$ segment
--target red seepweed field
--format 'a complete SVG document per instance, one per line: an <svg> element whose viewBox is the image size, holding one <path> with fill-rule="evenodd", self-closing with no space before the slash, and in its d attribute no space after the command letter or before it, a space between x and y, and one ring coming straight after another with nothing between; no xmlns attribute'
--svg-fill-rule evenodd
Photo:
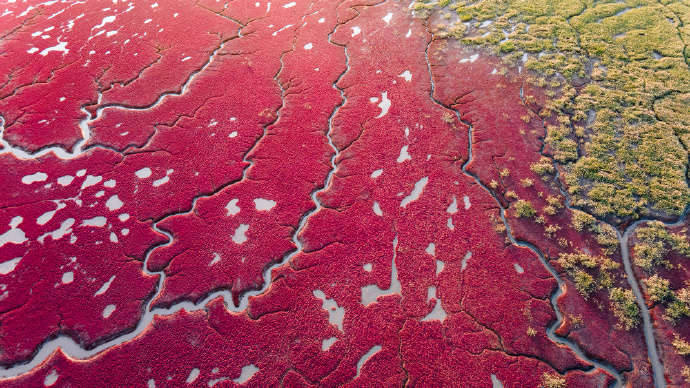
<svg viewBox="0 0 690 388"><path fill-rule="evenodd" d="M0 387L274 387L635 387L686 386L687 355L677 341L690 338L686 317L668 321L671 300L681 310L688 279L685 221L665 216L652 236L627 217L617 224L605 216L583 218L587 209L571 201L565 165L559 162L551 131L565 121L544 113L565 90L532 82L536 70L506 63L500 52L442 34L452 17L407 1L330 0L310 1L65 0L42 2L16 0L0 6ZM649 245L661 252L667 263L658 274L671 282L667 297L656 297L642 261L652 256ZM573 90L583 94L593 75L570 79ZM567 125L589 127L592 120L573 115ZM637 325L627 327L626 307L638 311ZM489 25L468 23L468 35Z"/></svg>

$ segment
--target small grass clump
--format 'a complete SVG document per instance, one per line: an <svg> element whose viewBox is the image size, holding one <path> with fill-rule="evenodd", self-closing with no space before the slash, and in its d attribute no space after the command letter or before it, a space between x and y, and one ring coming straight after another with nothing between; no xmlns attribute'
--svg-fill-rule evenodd
<svg viewBox="0 0 690 388"><path fill-rule="evenodd" d="M596 219L589 214L578 210L573 210L572 221L572 225L578 232L582 231L586 227L593 227L596 223Z"/></svg>
<svg viewBox="0 0 690 388"><path fill-rule="evenodd" d="M579 293L586 298L595 292L604 289L609 289L614 286L613 274L621 265L604 256L593 256L582 253L560 253L558 263L572 278Z"/></svg>
<svg viewBox="0 0 690 388"><path fill-rule="evenodd" d="M634 263L648 271L652 271L659 266L669 267L669 263L665 257L669 249L685 256L690 256L690 244L685 237L679 234L671 233L667 230L661 222L656 221L648 223L645 227L641 227L636 230L636 236L638 241L633 250L635 256Z"/></svg>
<svg viewBox="0 0 690 388"><path fill-rule="evenodd" d="M514 208L515 216L519 218L530 218L536 216L536 211L531 203L531 202L521 199L514 202Z"/></svg>
<svg viewBox="0 0 690 388"><path fill-rule="evenodd" d="M677 321L684 317L690 317L690 286L686 287L670 293L667 304L665 318L673 324L676 324Z"/></svg>
<svg viewBox="0 0 690 388"><path fill-rule="evenodd" d="M690 343L689 343L681 338L678 334L677 335L676 333L675 338L672 342L672 344L679 355L686 356L690 355Z"/></svg>
<svg viewBox="0 0 690 388"><path fill-rule="evenodd" d="M647 286L647 294L649 295L649 299L656 302L664 302L670 298L673 294L672 290L669 287L669 281L665 279L661 278L657 275L653 276L642 281Z"/></svg>
<svg viewBox="0 0 690 388"><path fill-rule="evenodd" d="M632 290L627 290L617 287L610 290L610 299L612 303L614 313L625 330L630 330L638 326L640 322L640 309L637 304Z"/></svg>
<svg viewBox="0 0 690 388"><path fill-rule="evenodd" d="M534 182L533 180L529 178L525 178L520 180L521 185L526 188L529 187L533 186Z"/></svg>
<svg viewBox="0 0 690 388"><path fill-rule="evenodd" d="M566 388L566 379L559 375L546 372L542 376L542 386L545 388Z"/></svg>
<svg viewBox="0 0 690 388"><path fill-rule="evenodd" d="M547 174L551 174L555 172L555 169L551 160L546 157L542 157L539 162L530 165L530 169L535 173L540 176Z"/></svg>

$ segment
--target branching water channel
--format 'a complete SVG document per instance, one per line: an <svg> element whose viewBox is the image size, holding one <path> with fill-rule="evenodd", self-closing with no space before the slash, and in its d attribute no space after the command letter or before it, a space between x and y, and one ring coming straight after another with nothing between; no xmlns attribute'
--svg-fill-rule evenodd
<svg viewBox="0 0 690 388"><path fill-rule="evenodd" d="M346 58L345 69L331 85L340 93L341 101L333 110L328 119L328 127L324 133L333 152L330 161L330 169L325 179L323 187L312 192L310 196L314 204L314 208L302 216L298 226L293 233L292 240L295 245L296 249L277 262L269 266L264 270L263 277L264 283L260 290L249 291L243 294L239 304L235 307L231 294L227 289L213 292L197 303L189 301L178 302L168 308L160 308L152 309L151 305L161 291L165 276L165 272L150 272L147 268L148 260L152 252L157 249L172 244L173 236L166 231L158 228L157 224L171 216L188 214L194 210L197 200L211 196L207 195L195 197L189 211L168 216L153 224L153 228L167 237L168 241L149 250L144 260L143 269L149 275L156 275L160 276L155 295L148 302L143 315L135 329L130 332L118 335L114 338L93 348L87 350L68 336L61 336L44 343L34 357L27 363L16 365L6 369L0 369L0 378L9 378L19 376L29 372L38 366L59 348L66 354L77 359L86 359L115 346L132 340L143 332L152 322L156 315L163 316L171 315L181 310L194 311L204 309L208 303L217 298L222 296L229 311L240 312L246 310L249 297L263 294L271 285L271 275L273 270L283 265L296 255L302 252L303 245L299 237L312 215L322 208L318 195L329 188L333 176L337 168L335 162L340 153L331 138L332 130L332 120L347 100L343 90L336 85L349 70L349 59L346 46L341 46L345 52ZM283 68L283 53L280 58L281 66L274 78L281 88L281 97L283 101L281 108L285 106L284 96L285 92L279 78ZM249 155L267 133L265 127L264 132L254 145L245 155ZM244 171L241 181L245 179L248 171L254 163L250 160L245 160L249 165ZM331 37L335 30L328 34L328 42L332 44ZM279 113L273 124L278 121Z"/></svg>
<svg viewBox="0 0 690 388"><path fill-rule="evenodd" d="M332 120L346 101L345 92L336 85L350 69L347 47L342 46L346 56L346 68L332 85L341 94L341 101L333 110L328 119L328 127L324 134L333 151L330 161L330 169L321 188L310 193L315 207L303 215L292 237L296 249L264 270L263 278L264 283L261 289L244 293L238 306L234 306L230 292L226 290L216 291L197 303L187 301L177 303L166 309L150 309L155 296L149 300L141 320L133 331L123 334L92 349L87 350L68 336L61 336L45 343L30 362L0 371L0 378L14 377L29 372L50 356L59 347L67 354L78 359L85 359L112 347L132 340L149 326L156 315L170 315L182 309L190 311L203 309L214 298L223 297L230 311L244 311L247 307L249 296L262 294L270 287L272 270L283 265L304 249L299 237L311 216L323 208L317 196L328 189L337 167L336 163L339 153L332 140ZM588 357L576 343L555 334L556 329L562 324L563 316L556 301L564 292L565 284L559 274L537 247L529 242L517 240L513 235L505 215L506 209L493 191L481 182L475 174L466 170L472 159L473 125L462 120L458 111L444 105L434 98L434 81L428 56L429 46L435 38L426 27L430 38L425 54L431 85L430 97L432 101L443 108L452 110L459 121L468 125L468 157L461 167L462 172L473 180L493 198L500 209L500 216L511 244L528 249L535 254L559 285L549 299L557 319L546 330L548 338L555 342L566 346L581 359L611 374L616 380L614 387L621 387L625 383L622 375L611 366ZM637 226L652 219L642 219L631 224L623 232L616 230L626 275L640 309L647 348L654 375L654 383L657 388L666 388L662 364L658 357L651 318L643 296L634 274L629 255L628 240ZM104 109L147 110L156 106L168 96L185 94L188 84L213 61L216 54L223 46L224 41L213 52L202 68L192 73L179 92L171 92L161 95L153 105L142 108L135 108L120 106L99 106L94 117L86 109L82 109L86 117L80 124L83 139L77 143L71 154L58 147L50 147L33 154L12 147L1 138L5 121L1 117L0 138L6 147L1 153L10 152L21 159L33 159L51 152L64 159L73 158L83 153L82 147L90 137L89 125L101 116ZM167 236L168 242L153 248L148 252L144 264L144 270L148 275L160 275L156 296L161 291L165 275L161 272L150 273L146 268L151 251L172 243L173 235L157 227L158 222L153 225L155 230ZM560 185L558 165L554 163L557 170L555 179L565 199L565 206L572 211L570 198ZM663 224L668 227L681 225L687 211L676 221ZM281 66L275 78L280 86L283 98L286 93L278 78L283 68L281 54ZM254 162L245 159L249 164L242 176L243 181ZM193 200L190 212L194 209L197 200L208 196L199 196ZM335 44L330 39L335 30L328 34L328 43ZM264 132L252 149L257 145L266 133L266 127ZM100 92L97 105L100 105L102 97Z"/></svg>
<svg viewBox="0 0 690 388"><path fill-rule="evenodd" d="M595 360L587 356L576 343L564 338L556 336L555 331L562 323L563 317L558 307L557 301L564 291L564 282L556 271L546 259L542 252L534 245L525 241L520 241L514 238L509 224L505 216L505 209L493 191L483 184L479 178L472 173L467 171L466 167L472 161L473 127L471 123L462 120L459 112L451 107L447 107L439 101L435 99L434 94L435 86L428 56L429 47L434 40L434 36L426 25L426 30L430 37L425 54L431 84L430 97L433 102L445 109L453 110L458 120L468 126L468 157L461 167L463 173L472 179L490 195L491 195L500 209L500 217L506 229L507 235L511 243L517 246L529 249L536 255L550 274L557 282L558 286L556 291L550 296L550 302L556 316L556 320L546 331L548 338L555 342L566 346L570 349L581 359L591 364L596 368L602 369L612 375L616 380L614 388L622 387L624 380L620 373L611 366Z"/></svg>

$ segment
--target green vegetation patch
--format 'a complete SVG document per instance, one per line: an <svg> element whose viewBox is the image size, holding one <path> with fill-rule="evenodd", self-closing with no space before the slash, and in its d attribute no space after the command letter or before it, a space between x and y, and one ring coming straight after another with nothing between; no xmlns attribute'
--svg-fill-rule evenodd
<svg viewBox="0 0 690 388"><path fill-rule="evenodd" d="M690 317L690 286L678 290L670 293L667 304L665 318L673 324L677 323L682 317Z"/></svg>
<svg viewBox="0 0 690 388"><path fill-rule="evenodd" d="M563 166L562 172L575 205L600 218L611 217L618 221L656 214L681 215L690 201L690 190L687 183L688 161L687 148L690 144L690 70L688 66L690 35L690 7L682 1L657 2L648 0L601 1L587 0L481 0L447 3L447 8L459 16L456 27L447 28L465 44L482 46L494 50L508 66L521 66L534 72L527 82L546 88L547 100L539 116L556 118L547 124L545 141L555 160ZM534 172L545 177L554 170L541 161L531 166ZM576 91L572 84L583 80L587 83ZM534 101L534 96L524 96L527 102Z"/></svg>
<svg viewBox="0 0 690 388"><path fill-rule="evenodd" d="M574 254L560 253L558 261L559 265L571 276L579 293L586 298L591 294L599 290L612 288L614 284L613 275L613 271L619 268L620 264L602 256L593 256L582 253L572 253Z"/></svg>
<svg viewBox="0 0 690 388"><path fill-rule="evenodd" d="M633 249L635 256L634 263L648 271L652 271L658 266L669 266L666 255L670 249L685 256L690 256L690 244L684 236L680 234L670 233L660 221L649 222L645 227L638 228L635 232L638 240Z"/></svg>
<svg viewBox="0 0 690 388"><path fill-rule="evenodd" d="M524 200L520 199L513 204L514 208L515 216L519 218L527 218L532 217L536 215L536 211L531 203L531 202Z"/></svg>
<svg viewBox="0 0 690 388"><path fill-rule="evenodd" d="M669 232L660 221L649 222L645 227L638 228L635 233L638 240L633 249L635 255L634 260L635 264L651 272L655 271L660 266L672 268L666 257L670 250L685 256L690 256L690 244L684 235ZM683 317L690 317L690 286L676 291L671 290L669 280L661 278L657 273L642 281L646 284L648 298L652 301L665 305L666 309L665 319L674 324Z"/></svg>
<svg viewBox="0 0 690 388"><path fill-rule="evenodd" d="M610 295L614 313L619 320L621 324L626 330L630 330L638 326L640 322L640 309L637 304L632 290L626 290L616 287L611 290Z"/></svg>
<svg viewBox="0 0 690 388"><path fill-rule="evenodd" d="M675 338L672 343L678 354L683 355L681 356L686 356L690 355L690 343L689 343L681 338L676 334Z"/></svg>

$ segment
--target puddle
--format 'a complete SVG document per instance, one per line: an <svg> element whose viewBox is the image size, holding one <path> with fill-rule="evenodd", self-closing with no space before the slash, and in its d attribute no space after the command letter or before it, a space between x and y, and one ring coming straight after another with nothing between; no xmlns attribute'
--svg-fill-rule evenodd
<svg viewBox="0 0 690 388"><path fill-rule="evenodd" d="M397 294L401 295L401 285L397 277L397 269L395 265L395 260L397 252L397 236L393 242L393 256L391 270L391 287L387 290L382 290L376 285L369 285L362 287L362 304L366 306L376 301L378 297L397 293Z"/></svg>
<svg viewBox="0 0 690 388"><path fill-rule="evenodd" d="M437 320L443 322L447 316L447 313L443 310L441 300L436 297L436 287L431 286L428 290L428 295L427 302L432 299L436 299L436 304L434 308L427 316L422 319L422 321Z"/></svg>
<svg viewBox="0 0 690 388"><path fill-rule="evenodd" d="M445 264L443 261L437 260L436 263L436 275L438 275L443 271Z"/></svg>
<svg viewBox="0 0 690 388"><path fill-rule="evenodd" d="M248 240L245 234L248 230L249 229L249 225L245 224L240 224L238 228L235 231L235 233L232 238L232 241L237 244L241 244Z"/></svg>
<svg viewBox="0 0 690 388"><path fill-rule="evenodd" d="M116 16L108 16L103 18L101 24L95 26L91 29L97 29L103 27L105 24L114 22L116 18Z"/></svg>
<svg viewBox="0 0 690 388"><path fill-rule="evenodd" d="M107 218L102 216L98 216L93 218L85 220L82 222L81 226L94 227L104 227L107 222Z"/></svg>
<svg viewBox="0 0 690 388"><path fill-rule="evenodd" d="M337 325L339 330L342 332L343 330L343 321L345 312L344 308L338 306L334 299L328 299L322 290L314 290L313 295L323 301L322 308L328 312L329 316L329 323Z"/></svg>
<svg viewBox="0 0 690 388"><path fill-rule="evenodd" d="M237 204L239 200L237 199L233 199L226 205L225 209L227 210L227 214L228 216L232 215L233 216L239 213L240 209L237 205Z"/></svg>
<svg viewBox="0 0 690 388"><path fill-rule="evenodd" d="M96 176L88 175L83 183L81 187L81 191L88 187L90 187L97 184L102 181L103 178L100 176Z"/></svg>
<svg viewBox="0 0 690 388"><path fill-rule="evenodd" d="M116 305L110 304L112 305L107 305L104 309L102 314L103 318L109 318L116 309Z"/></svg>
<svg viewBox="0 0 690 388"><path fill-rule="evenodd" d="M397 162L400 163L401 163L407 160L411 160L412 159L409 153L408 152L408 145L406 145L401 148L401 149L399 157L397 158Z"/></svg>
<svg viewBox="0 0 690 388"><path fill-rule="evenodd" d="M504 386L500 380L499 381L497 377L495 374L491 374L491 376L492 388L504 388Z"/></svg>
<svg viewBox="0 0 690 388"><path fill-rule="evenodd" d="M459 63L463 63L468 62L472 63L476 61L478 58L479 54L476 54L472 55L468 58L464 58L459 61Z"/></svg>
<svg viewBox="0 0 690 388"><path fill-rule="evenodd" d="M63 52L63 55L67 54L70 50L65 47L67 46L67 42L60 42L60 37L58 37L57 40L58 44L54 45L56 46L49 47L43 50L39 53L40 55L45 56L49 53L53 51L59 51Z"/></svg>
<svg viewBox="0 0 690 388"><path fill-rule="evenodd" d="M52 232L47 233L41 236L37 239L40 243L44 242L45 237L51 236L53 240L57 240L72 232L71 228L75 222L74 218L69 218L61 223L60 228ZM0 246L3 246L2 240L2 236L0 236ZM23 231L22 234L23 237Z"/></svg>
<svg viewBox="0 0 690 388"><path fill-rule="evenodd" d="M16 267L20 261L21 261L22 257L18 257L7 261L2 263L0 263L0 274L5 275L6 275L12 272Z"/></svg>
<svg viewBox="0 0 690 388"><path fill-rule="evenodd" d="M218 253L214 253L213 255L213 259L210 261L208 265L209 267L212 266L220 261L221 259L220 255Z"/></svg>
<svg viewBox="0 0 690 388"><path fill-rule="evenodd" d="M424 188L428 182L428 177L423 177L417 182L415 184L414 188L409 196L405 197L401 203L400 207L406 207L410 203L417 200L420 196Z"/></svg>
<svg viewBox="0 0 690 388"><path fill-rule="evenodd" d="M110 211L114 211L119 209L125 204L119 199L118 195L115 195L111 197L106 201L105 205Z"/></svg>
<svg viewBox="0 0 690 388"><path fill-rule="evenodd" d="M18 228L19 224L23 221L23 218L19 216L15 216L11 221L9 225L10 229L6 232L0 235L0 247L1 247L8 243L16 244L18 245L23 243L28 240L25 235L24 231Z"/></svg>
<svg viewBox="0 0 690 388"><path fill-rule="evenodd" d="M220 378L209 380L208 384L206 384L210 387L212 387L221 382L229 380L229 378L227 377L220 377Z"/></svg>
<svg viewBox="0 0 690 388"><path fill-rule="evenodd" d="M434 243L430 243L426 249L425 248L425 252L433 256L435 256L435 245Z"/></svg>
<svg viewBox="0 0 690 388"><path fill-rule="evenodd" d="M136 171L135 174L138 178L143 179L150 177L152 173L151 169L147 167L141 169Z"/></svg>
<svg viewBox="0 0 690 388"><path fill-rule="evenodd" d="M57 203L57 207L55 210L49 211L38 217L36 223L39 225L44 225L52 219L56 213L58 211L66 207L66 204L59 202Z"/></svg>
<svg viewBox="0 0 690 388"><path fill-rule="evenodd" d="M161 186L162 185L166 183L170 180L169 175L173 173L175 171L173 169L167 170L166 175L163 177L155 181L151 184L155 187Z"/></svg>
<svg viewBox="0 0 690 388"><path fill-rule="evenodd" d="M41 182L46 180L48 176L46 173L38 172L35 173L30 175L25 176L21 179L22 183L28 185L37 182Z"/></svg>
<svg viewBox="0 0 690 388"><path fill-rule="evenodd" d="M66 175L59 178L58 178L57 182L62 186L67 186L71 184L74 179L74 177L69 175Z"/></svg>
<svg viewBox="0 0 690 388"><path fill-rule="evenodd" d="M517 273L521 274L524 273L524 269L517 263L514 263L514 267Z"/></svg>
<svg viewBox="0 0 690 388"><path fill-rule="evenodd" d="M44 386L47 387L54 385L56 383L59 376L57 370L53 369L50 374L47 375L44 380Z"/></svg>
<svg viewBox="0 0 690 388"><path fill-rule="evenodd" d="M247 381L253 377L255 373L257 373L260 369L253 364L249 364L249 365L243 367L241 371L241 373L239 377L233 380L236 383L241 384Z"/></svg>
<svg viewBox="0 0 690 388"><path fill-rule="evenodd" d="M253 200L255 204L255 209L259 211L268 211L270 210L277 205L277 201L269 200L261 198L257 198Z"/></svg>
<svg viewBox="0 0 690 388"><path fill-rule="evenodd" d="M448 206L447 212L453 214L457 212L458 210L456 197L454 195L453 200L453 201L449 207Z"/></svg>
<svg viewBox="0 0 690 388"><path fill-rule="evenodd" d="M190 384L195 381L198 377L200 373L200 371L198 368L194 368L190 373L187 378L186 381L187 384Z"/></svg>
<svg viewBox="0 0 690 388"><path fill-rule="evenodd" d="M462 271L467 267L467 263L470 258L472 257L472 252L470 251L468 251L462 260L461 265L461 271Z"/></svg>
<svg viewBox="0 0 690 388"><path fill-rule="evenodd" d="M378 202L374 202L373 207L373 212L378 216L382 216L383 214L383 213Z"/></svg>
<svg viewBox="0 0 690 388"><path fill-rule="evenodd" d="M382 92L382 96L381 101L377 106L381 109L381 113L377 116L374 118L380 118L387 114L389 109L391 106L391 102L388 98L387 96L387 92Z"/></svg>
<svg viewBox="0 0 690 388"><path fill-rule="evenodd" d="M330 349L333 344L337 341L337 338L335 337L331 337L327 339L325 339L323 340L322 345L322 351L324 351L324 352Z"/></svg>
<svg viewBox="0 0 690 388"><path fill-rule="evenodd" d="M69 284L73 282L74 278L74 274L71 270L70 272L67 272L63 273L61 280L62 284Z"/></svg>
<svg viewBox="0 0 690 388"><path fill-rule="evenodd" d="M104 283L101 287L94 295L94 296L98 296L104 294L109 288L116 276L117 275L113 275L108 281Z"/></svg>
<svg viewBox="0 0 690 388"><path fill-rule="evenodd" d="M355 377L359 377L362 366L367 362L369 358L382 349L382 346L378 345L372 347L366 354L361 357L357 364L357 373Z"/></svg>
<svg viewBox="0 0 690 388"><path fill-rule="evenodd" d="M14 216L16 217L13 217L9 224L10 228L13 229L18 227L23 221L23 217L19 216Z"/></svg>

